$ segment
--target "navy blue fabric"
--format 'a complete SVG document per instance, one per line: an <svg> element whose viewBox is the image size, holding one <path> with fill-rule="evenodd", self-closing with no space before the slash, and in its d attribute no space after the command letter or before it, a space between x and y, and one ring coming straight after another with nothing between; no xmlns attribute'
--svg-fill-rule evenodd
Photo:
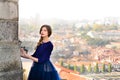
<svg viewBox="0 0 120 80"><path fill-rule="evenodd" d="M44 43L37 47L36 51L35 52L32 56L38 58L39 61L37 62L33 62L33 64L30 71L28 78L28 80L61 80L55 68L51 62L50 60L50 56L53 49L53 45L50 41L45 43Z"/></svg>
<svg viewBox="0 0 120 80"><path fill-rule="evenodd" d="M40 64L35 62L34 62L32 67L31 68L29 75L28 80L61 80L56 70L50 61L46 61L46 62Z"/></svg>
<svg viewBox="0 0 120 80"><path fill-rule="evenodd" d="M44 43L37 47L36 51L35 52L32 56L38 58L38 63L41 63L50 59L50 56L53 49L53 43L52 45L51 41Z"/></svg>

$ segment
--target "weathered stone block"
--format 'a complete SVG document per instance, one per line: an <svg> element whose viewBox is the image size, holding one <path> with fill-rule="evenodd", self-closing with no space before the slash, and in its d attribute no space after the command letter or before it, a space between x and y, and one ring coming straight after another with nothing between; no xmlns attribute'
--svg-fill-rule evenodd
<svg viewBox="0 0 120 80"><path fill-rule="evenodd" d="M3 72L1 76L0 74L0 80L22 80L24 79L20 76L22 72L18 70L16 71L4 72Z"/></svg>
<svg viewBox="0 0 120 80"><path fill-rule="evenodd" d="M0 0L2 2L11 1L18 2L18 0Z"/></svg>
<svg viewBox="0 0 120 80"><path fill-rule="evenodd" d="M18 22L16 21L10 21L0 20L0 41L11 41L18 40L18 28L17 25L18 27Z"/></svg>
<svg viewBox="0 0 120 80"><path fill-rule="evenodd" d="M18 37L18 0L0 0L0 80L23 80L23 76L22 63L20 57L20 46L18 40L19 42Z"/></svg>
<svg viewBox="0 0 120 80"><path fill-rule="evenodd" d="M19 55L20 51L19 48L20 48L19 44L16 40L16 42L1 42L0 40L0 56L1 54L0 59L0 80L22 80L22 74L23 74L21 61L20 58L20 53Z"/></svg>
<svg viewBox="0 0 120 80"><path fill-rule="evenodd" d="M7 1L3 2L5 1L0 1L0 19L9 19L18 20L18 6L17 2L13 2Z"/></svg>

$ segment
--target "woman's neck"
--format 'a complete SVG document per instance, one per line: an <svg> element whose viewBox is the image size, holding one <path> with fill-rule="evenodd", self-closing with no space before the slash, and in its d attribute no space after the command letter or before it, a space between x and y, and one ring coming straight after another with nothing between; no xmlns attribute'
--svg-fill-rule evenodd
<svg viewBox="0 0 120 80"><path fill-rule="evenodd" d="M49 40L49 38L48 37L44 37L43 40L43 42L48 42Z"/></svg>

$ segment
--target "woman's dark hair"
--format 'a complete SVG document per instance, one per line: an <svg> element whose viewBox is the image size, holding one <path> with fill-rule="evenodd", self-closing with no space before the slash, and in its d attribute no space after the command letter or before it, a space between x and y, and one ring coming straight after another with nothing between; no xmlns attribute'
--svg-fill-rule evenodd
<svg viewBox="0 0 120 80"><path fill-rule="evenodd" d="M39 32L41 35L42 28L46 27L45 28L47 29L48 33L48 37L50 37L52 33L52 30L50 25L45 25L47 24L43 25L42 25ZM36 47L37 49L37 45L38 47L41 43L42 45L43 37L41 37L38 42Z"/></svg>

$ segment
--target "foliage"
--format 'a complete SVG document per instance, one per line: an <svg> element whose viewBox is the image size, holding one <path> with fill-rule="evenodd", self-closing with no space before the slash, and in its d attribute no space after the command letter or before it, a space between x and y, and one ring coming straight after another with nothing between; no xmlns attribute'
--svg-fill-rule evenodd
<svg viewBox="0 0 120 80"><path fill-rule="evenodd" d="M93 24L93 29L91 30L96 31L102 31L105 30L103 31L110 30L117 30L118 28L116 24L107 25L97 24Z"/></svg>
<svg viewBox="0 0 120 80"><path fill-rule="evenodd" d="M84 32L82 33L81 34L81 38L86 40L90 38L88 35L85 35L88 33Z"/></svg>
<svg viewBox="0 0 120 80"><path fill-rule="evenodd" d="M74 65L74 71L77 71L77 67L78 66Z"/></svg>
<svg viewBox="0 0 120 80"><path fill-rule="evenodd" d="M69 66L68 64L69 68L69 69L74 70L74 66L72 65Z"/></svg>
<svg viewBox="0 0 120 80"><path fill-rule="evenodd" d="M83 73L85 72L85 67L83 63L80 69L80 72Z"/></svg>
<svg viewBox="0 0 120 80"><path fill-rule="evenodd" d="M68 64L67 68L70 69L70 64Z"/></svg>
<svg viewBox="0 0 120 80"><path fill-rule="evenodd" d="M105 45L110 43L110 40L105 40L98 38L91 38L90 36L86 35L87 33L86 32L82 32L81 34L81 38L86 40L88 44L88 45L93 46L105 46Z"/></svg>
<svg viewBox="0 0 120 80"><path fill-rule="evenodd" d="M91 64L89 64L88 68L88 72L91 73L92 71Z"/></svg>
<svg viewBox="0 0 120 80"><path fill-rule="evenodd" d="M103 62L102 67L102 72L105 72L105 64Z"/></svg>
<svg viewBox="0 0 120 80"><path fill-rule="evenodd" d="M62 59L60 62L61 67L62 66L64 66L63 63Z"/></svg>
<svg viewBox="0 0 120 80"><path fill-rule="evenodd" d="M102 25L98 24L93 24L93 31L102 31L103 30Z"/></svg>
<svg viewBox="0 0 120 80"><path fill-rule="evenodd" d="M99 72L99 69L98 64L97 62L94 68L94 72L97 73Z"/></svg>
<svg viewBox="0 0 120 80"><path fill-rule="evenodd" d="M112 70L111 63L109 63L108 66L108 72L111 72Z"/></svg>
<svg viewBox="0 0 120 80"><path fill-rule="evenodd" d="M96 38L97 39L88 38L87 41L88 45L93 46L105 46L105 45L110 43L110 41L108 40L104 40Z"/></svg>

